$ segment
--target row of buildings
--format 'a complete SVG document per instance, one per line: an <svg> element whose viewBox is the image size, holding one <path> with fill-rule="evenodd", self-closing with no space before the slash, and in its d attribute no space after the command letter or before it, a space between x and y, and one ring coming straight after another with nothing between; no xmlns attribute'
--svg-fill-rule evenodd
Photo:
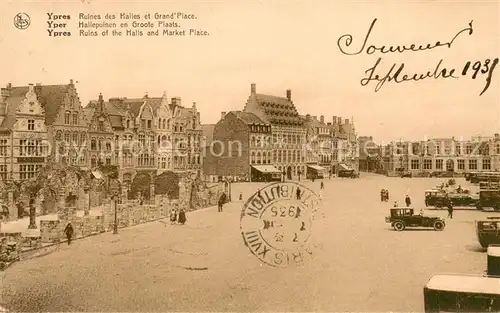
<svg viewBox="0 0 500 313"><path fill-rule="evenodd" d="M372 137L358 137L360 150L359 157L360 170L369 171L380 171L389 175L404 171L415 174L437 172L450 172L461 173L475 171L500 171L500 134L495 134L491 137L473 137L467 140L453 138L436 138L423 141L396 141L384 146L377 146L373 141Z"/></svg>
<svg viewBox="0 0 500 313"><path fill-rule="evenodd" d="M207 151L204 163L204 174L212 176L236 177L251 180L280 180L283 176L287 179L297 179L301 177L319 177L334 174L341 168L357 170L357 145L355 128L352 119L343 119L335 116L328 121L322 116L300 115L297 110L292 98L291 90L286 90L285 96L279 96L257 93L255 84L251 84L250 94L242 110L226 112L222 112L220 120L214 125L204 125L209 151Z"/></svg>
<svg viewBox="0 0 500 313"><path fill-rule="evenodd" d="M119 169L120 180L130 185L136 176L142 174L144 184L151 177L166 171L193 170L202 171L202 142L203 132L200 121L200 115L194 103L188 107L182 106L180 98L167 98L166 93L162 97L120 98L111 98L106 102L102 95L84 107L79 98L75 85L72 80L68 84L58 85L42 85L14 86L10 84L1 89L0 104L0 177L4 180L23 180L33 178L51 155L57 161L89 169L101 165L116 165Z"/></svg>

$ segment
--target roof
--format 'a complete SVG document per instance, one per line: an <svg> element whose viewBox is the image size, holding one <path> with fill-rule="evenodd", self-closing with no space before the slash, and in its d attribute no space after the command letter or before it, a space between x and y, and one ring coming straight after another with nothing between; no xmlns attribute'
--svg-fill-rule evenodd
<svg viewBox="0 0 500 313"><path fill-rule="evenodd" d="M268 125L270 124L266 122L253 113L241 111L231 111L228 113L233 113L236 117L244 122L244 123L249 124L259 124Z"/></svg>
<svg viewBox="0 0 500 313"><path fill-rule="evenodd" d="M480 276L478 275L469 275L447 274L439 274L431 277L426 286L427 289L442 291L460 292L467 293L472 293L493 294L500 295L500 286L498 278Z"/></svg>
<svg viewBox="0 0 500 313"><path fill-rule="evenodd" d="M34 86L35 90L39 90L38 99L45 112L45 119L46 125L52 125L57 117L60 107L64 105L64 98L71 85L38 85ZM19 86L10 88L10 96L5 100L8 106L7 111L7 115L2 123L1 128L4 129L11 129L16 122L16 118L15 114L20 103L25 99L25 95L29 90L29 86Z"/></svg>
<svg viewBox="0 0 500 313"><path fill-rule="evenodd" d="M500 257L500 246L498 245L489 245L487 249L487 255L489 256Z"/></svg>
<svg viewBox="0 0 500 313"><path fill-rule="evenodd" d="M89 123L92 119L93 115L95 111L95 108L92 106L88 106L83 109L87 120Z"/></svg>
<svg viewBox="0 0 500 313"><path fill-rule="evenodd" d="M300 117L292 101L284 97L275 96L256 93L255 98L258 104L263 110L267 118L270 123L281 124L303 125L304 121Z"/></svg>

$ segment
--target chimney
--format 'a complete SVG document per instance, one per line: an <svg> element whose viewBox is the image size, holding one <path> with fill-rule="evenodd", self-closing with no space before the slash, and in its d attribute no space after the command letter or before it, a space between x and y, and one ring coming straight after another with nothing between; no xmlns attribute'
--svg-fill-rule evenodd
<svg viewBox="0 0 500 313"><path fill-rule="evenodd" d="M328 122L327 125L330 126L333 124L330 122Z"/></svg>
<svg viewBox="0 0 500 313"><path fill-rule="evenodd" d="M221 120L224 119L224 118L226 114L226 112L221 112Z"/></svg>
<svg viewBox="0 0 500 313"><path fill-rule="evenodd" d="M337 124L337 117L335 116L333 116L332 121L333 119L333 123L331 124Z"/></svg>
<svg viewBox="0 0 500 313"><path fill-rule="evenodd" d="M345 124L349 124L349 119L345 119Z"/></svg>
<svg viewBox="0 0 500 313"><path fill-rule="evenodd" d="M257 84L253 83L251 85L251 93L253 96L256 92L256 85Z"/></svg>
<svg viewBox="0 0 500 313"><path fill-rule="evenodd" d="M181 106L181 98L179 97L175 97L173 98L172 99L172 104L179 106Z"/></svg>
<svg viewBox="0 0 500 313"><path fill-rule="evenodd" d="M143 98L148 98L148 92L146 92Z"/></svg>
<svg viewBox="0 0 500 313"><path fill-rule="evenodd" d="M29 88L28 92L30 93L34 93L34 86L31 82L28 86Z"/></svg>
<svg viewBox="0 0 500 313"><path fill-rule="evenodd" d="M193 102L192 107L192 109L196 111L196 102Z"/></svg>
<svg viewBox="0 0 500 313"><path fill-rule="evenodd" d="M306 114L306 120L309 121L311 120L311 115L310 114Z"/></svg>
<svg viewBox="0 0 500 313"><path fill-rule="evenodd" d="M324 123L324 117L322 114L320 117L320 121L323 125Z"/></svg>
<svg viewBox="0 0 500 313"><path fill-rule="evenodd" d="M42 96L41 95L42 87L41 83L37 83L34 88L35 93L37 96L38 97Z"/></svg>
<svg viewBox="0 0 500 313"><path fill-rule="evenodd" d="M339 125L342 124L342 117L337 117L337 122Z"/></svg>
<svg viewBox="0 0 500 313"><path fill-rule="evenodd" d="M291 100L291 91L292 90L288 89L286 91L286 97L290 102Z"/></svg>
<svg viewBox="0 0 500 313"><path fill-rule="evenodd" d="M73 85L74 83L73 79L70 79L70 85Z"/></svg>

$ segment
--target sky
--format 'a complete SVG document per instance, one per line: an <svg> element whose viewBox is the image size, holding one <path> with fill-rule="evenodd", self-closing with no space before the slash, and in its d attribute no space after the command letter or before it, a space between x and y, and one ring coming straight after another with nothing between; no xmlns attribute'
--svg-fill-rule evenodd
<svg viewBox="0 0 500 313"><path fill-rule="evenodd" d="M155 96L181 97L185 107L196 102L204 124L217 123L221 111L242 110L250 93L250 84L255 82L258 93L285 96L287 88L292 90L292 98L300 114L324 115L327 122L334 116L354 119L357 135L373 136L375 141L382 143L394 140L424 140L428 138L490 136L500 131L500 65L493 70L490 88L481 97L488 73L472 78L472 71L462 77L462 69L468 61L476 62L500 57L499 1L493 1L305 1L284 0L266 1L99 1L95 0L57 1L18 1L0 2L0 84L26 85L30 83L63 84L75 80L83 106L103 93L104 98ZM107 14L133 13L142 14L182 12L196 15L196 20L176 20L183 29L208 30L209 36L83 37L78 34L79 14ZM442 58L442 67L455 70L456 79L428 79L416 82L387 83L375 93L375 81L364 87L359 83L380 56L381 62L374 72L383 78L393 64L405 66L402 74L424 74L435 69ZM349 47L342 46L349 53L360 50L373 19L377 19L366 45L382 46L423 45L448 42L472 21L473 34L461 33L451 46L416 52L346 55L340 51L337 41L342 35L351 34L353 39ZM71 15L65 30L73 34L69 37L49 37L47 30L48 13ZM29 14L31 22L29 28L21 30L14 27L14 16L21 12ZM114 20L118 25L124 20Z"/></svg>

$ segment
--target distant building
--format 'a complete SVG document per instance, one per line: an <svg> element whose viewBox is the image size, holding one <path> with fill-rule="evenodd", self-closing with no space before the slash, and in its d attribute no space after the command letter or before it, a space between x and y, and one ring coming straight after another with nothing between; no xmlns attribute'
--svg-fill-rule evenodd
<svg viewBox="0 0 500 313"><path fill-rule="evenodd" d="M4 180L13 180L17 181L30 179L35 177L47 160L49 144L47 137L47 128L45 122L45 110L36 92L33 83L28 86L14 87L9 83L6 88L1 88L0 107L0 177ZM43 91L43 86L37 86L39 93L41 87ZM48 89L52 89L49 85Z"/></svg>
<svg viewBox="0 0 500 313"><path fill-rule="evenodd" d="M317 177L326 177L331 173L331 169L333 157L333 137L331 131L331 125L326 124L324 120L324 116L320 116L319 121L317 116L312 116L308 114L302 117L304 120L304 124L306 128L306 143L304 146L306 169L304 176L308 178Z"/></svg>
<svg viewBox="0 0 500 313"><path fill-rule="evenodd" d="M255 84L251 84L251 91L243 111L245 112L252 113L265 123L271 126L272 164L284 175L286 179L294 179L298 178L299 173L306 173L306 168L305 157L303 149L302 149L306 139L306 130L303 119L301 119L292 100L291 90L286 90L286 97L282 97L257 93Z"/></svg>
<svg viewBox="0 0 500 313"><path fill-rule="evenodd" d="M484 137L479 141L477 137L473 140L458 140L454 138L436 138L425 141L413 142L393 142L383 148L383 154L388 172L395 174L402 171L408 171L416 174L420 173L441 172L454 172L461 173L475 171L492 171L499 170L499 156L500 148L496 149L500 145L500 140L496 134L494 137Z"/></svg>
<svg viewBox="0 0 500 313"><path fill-rule="evenodd" d="M382 157L380 147L374 143L372 136L360 136L358 139L359 154L358 152L359 171L372 172L379 172L383 171Z"/></svg>
<svg viewBox="0 0 500 313"><path fill-rule="evenodd" d="M221 120L214 126L212 143L207 151L204 163L204 173L211 176L226 177L232 177L236 179L256 181L268 181L281 179L281 172L272 164L271 125L252 113L239 111L221 112Z"/></svg>

